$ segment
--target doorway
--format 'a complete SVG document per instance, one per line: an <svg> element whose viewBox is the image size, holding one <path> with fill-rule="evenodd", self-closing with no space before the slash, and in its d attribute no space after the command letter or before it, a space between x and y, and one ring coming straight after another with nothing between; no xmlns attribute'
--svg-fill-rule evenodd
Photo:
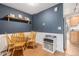
<svg viewBox="0 0 79 59"><path fill-rule="evenodd" d="M66 55L73 56L79 56L79 16L73 16L67 19L65 19L66 24L65 28L66 42L65 41L66 45Z"/></svg>

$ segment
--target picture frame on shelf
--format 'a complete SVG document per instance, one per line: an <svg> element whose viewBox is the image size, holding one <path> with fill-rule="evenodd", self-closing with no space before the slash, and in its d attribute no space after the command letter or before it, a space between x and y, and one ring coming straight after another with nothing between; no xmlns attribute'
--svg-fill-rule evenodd
<svg viewBox="0 0 79 59"><path fill-rule="evenodd" d="M27 16L27 20L30 21L30 20Z"/></svg>
<svg viewBox="0 0 79 59"><path fill-rule="evenodd" d="M24 17L24 20L27 20L27 17Z"/></svg>
<svg viewBox="0 0 79 59"><path fill-rule="evenodd" d="M15 18L15 15L12 13L10 13L9 16Z"/></svg>
<svg viewBox="0 0 79 59"><path fill-rule="evenodd" d="M23 19L23 16L20 14L18 14L18 18Z"/></svg>

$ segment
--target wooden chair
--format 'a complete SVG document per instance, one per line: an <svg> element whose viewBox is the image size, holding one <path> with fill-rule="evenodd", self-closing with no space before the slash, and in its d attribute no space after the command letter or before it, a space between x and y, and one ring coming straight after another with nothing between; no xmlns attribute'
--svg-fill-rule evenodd
<svg viewBox="0 0 79 59"><path fill-rule="evenodd" d="M23 32L19 32L21 33L18 33L17 38L18 36L18 41L16 41L23 44L24 43L25 44L26 42L26 38L24 33ZM24 44L24 46L25 49L25 45Z"/></svg>
<svg viewBox="0 0 79 59"><path fill-rule="evenodd" d="M15 42L14 47L12 55L13 55L15 50L20 50L24 51L26 41L25 43L24 38L24 33L18 33L16 37L16 44Z"/></svg>
<svg viewBox="0 0 79 59"><path fill-rule="evenodd" d="M10 49L11 51L14 47L14 44L8 35L6 35L6 37L8 44L8 49L7 50L8 54L10 54L11 55L13 51L11 53Z"/></svg>
<svg viewBox="0 0 79 59"><path fill-rule="evenodd" d="M36 32L31 32L29 36L30 40L28 40L27 44L28 46L26 47L30 46L34 48L35 48L36 44Z"/></svg>

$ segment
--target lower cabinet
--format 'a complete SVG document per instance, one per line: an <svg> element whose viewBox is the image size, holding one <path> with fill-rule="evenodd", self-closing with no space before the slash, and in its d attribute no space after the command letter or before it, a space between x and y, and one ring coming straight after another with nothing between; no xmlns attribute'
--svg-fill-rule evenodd
<svg viewBox="0 0 79 59"><path fill-rule="evenodd" d="M79 44L79 31L72 31L74 32L70 32L70 42L75 44Z"/></svg>

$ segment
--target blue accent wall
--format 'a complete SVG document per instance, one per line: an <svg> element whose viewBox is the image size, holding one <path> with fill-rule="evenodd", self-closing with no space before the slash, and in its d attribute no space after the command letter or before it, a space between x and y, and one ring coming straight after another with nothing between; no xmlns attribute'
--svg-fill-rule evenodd
<svg viewBox="0 0 79 59"><path fill-rule="evenodd" d="M11 13L15 14L17 18L19 13L20 14L24 16L29 17L32 21L32 15L31 15L27 13L25 13L23 12L10 7L0 4L0 34L4 34L5 32L8 33L22 32L28 32L32 30L32 25L30 24L22 23L18 22L14 22L10 21L9 22L2 19L1 18Z"/></svg>
<svg viewBox="0 0 79 59"><path fill-rule="evenodd" d="M6 21L2 21L2 18L0 21L0 34L2 34L6 32L8 33L19 32L25 32L34 31L41 32L56 33L63 33L64 31L63 32L64 28L63 11L63 4L61 3L62 4L58 4L52 7L41 12L37 14L31 15L27 13L20 11L10 7L0 4L0 18L4 17L4 16L9 14L12 13L16 15L17 18L19 13L20 14L24 16L29 17L32 21L32 25L30 24L21 23L17 22L11 22L13 21L10 22ZM59 8L58 9L58 10L56 13L54 10L55 7ZM58 27L61 26L61 30L58 30Z"/></svg>
<svg viewBox="0 0 79 59"><path fill-rule="evenodd" d="M37 14L33 15L32 20L32 29L33 31L42 32L55 33L63 33L64 31L64 26L63 13L63 4L61 3L62 4L58 4L52 7ZM58 11L56 13L54 10L55 7L59 8L58 9ZM58 30L59 25L61 28L61 30Z"/></svg>
<svg viewBox="0 0 79 59"><path fill-rule="evenodd" d="M9 33L24 32L28 32L31 31L31 24L21 23L17 22L13 22L3 21L1 19L0 24L0 34Z"/></svg>

